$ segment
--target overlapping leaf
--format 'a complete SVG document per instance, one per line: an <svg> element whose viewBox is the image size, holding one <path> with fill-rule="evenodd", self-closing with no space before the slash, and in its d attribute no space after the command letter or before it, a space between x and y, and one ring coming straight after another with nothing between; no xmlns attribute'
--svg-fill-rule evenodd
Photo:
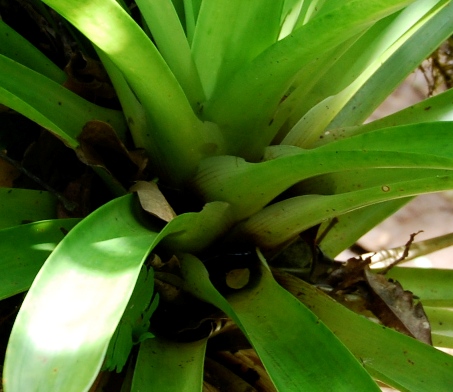
<svg viewBox="0 0 453 392"><path fill-rule="evenodd" d="M314 391L337 390L335 391L379 390L360 365L342 345L336 340L331 332L306 308L299 303L276 283L267 267L262 264L257 282L224 299L209 281L208 273L202 263L193 256L185 255L181 261L185 284L184 288L196 296L219 307L236 322L254 347L278 390L293 391L307 390Z"/></svg>

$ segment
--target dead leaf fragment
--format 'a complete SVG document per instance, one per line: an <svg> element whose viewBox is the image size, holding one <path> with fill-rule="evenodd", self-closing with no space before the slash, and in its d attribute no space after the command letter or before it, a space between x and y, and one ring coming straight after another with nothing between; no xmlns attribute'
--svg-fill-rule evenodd
<svg viewBox="0 0 453 392"><path fill-rule="evenodd" d="M105 170L123 185L129 185L131 181L138 179L146 163L146 157L142 156L142 162L140 162L139 155L130 153L110 125L104 122L94 120L85 124L84 128L78 138L80 145L76 152L80 160L86 164L91 166L103 168Z"/></svg>
<svg viewBox="0 0 453 392"><path fill-rule="evenodd" d="M176 215L172 208L166 199L159 189L156 183L152 182L139 181L135 185L130 188L130 191L135 192L138 194L141 205L143 209L154 216L167 222L171 221Z"/></svg>
<svg viewBox="0 0 453 392"><path fill-rule="evenodd" d="M372 299L369 304L370 310L380 319L383 324L415 338L425 343L432 345L431 330L429 321L420 302L416 302L412 292L403 289L400 283L387 279L384 275L372 273L369 268L365 268L364 272L367 281L372 291Z"/></svg>

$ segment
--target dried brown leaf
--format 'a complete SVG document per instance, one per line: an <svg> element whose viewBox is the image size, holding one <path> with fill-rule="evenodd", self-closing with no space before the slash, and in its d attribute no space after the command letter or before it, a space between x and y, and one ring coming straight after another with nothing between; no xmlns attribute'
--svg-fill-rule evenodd
<svg viewBox="0 0 453 392"><path fill-rule="evenodd" d="M71 58L69 62L65 68L68 78L64 85L65 87L88 100L95 103L99 103L101 101L111 101L116 99L116 93L111 83L107 73L100 62L90 58L81 53L75 53Z"/></svg>
<svg viewBox="0 0 453 392"><path fill-rule="evenodd" d="M372 291L371 300L369 304L370 309L381 321L384 325L388 326L428 344L432 344L430 324L426 315L420 302L416 302L412 292L404 290L401 285L397 282L387 279L384 275L372 273L367 267L364 271L369 286Z"/></svg>
<svg viewBox="0 0 453 392"><path fill-rule="evenodd" d="M152 182L138 181L134 186L129 189L132 191L137 192L142 208L154 216L167 222L173 219L176 215L175 213L163 194L160 191L156 183Z"/></svg>
<svg viewBox="0 0 453 392"><path fill-rule="evenodd" d="M80 160L88 165L102 167L112 174L114 178L124 185L136 179L141 170L143 165L137 162L139 155L130 153L118 137L114 130L109 124L99 121L92 120L86 124L78 138L80 145L76 152Z"/></svg>

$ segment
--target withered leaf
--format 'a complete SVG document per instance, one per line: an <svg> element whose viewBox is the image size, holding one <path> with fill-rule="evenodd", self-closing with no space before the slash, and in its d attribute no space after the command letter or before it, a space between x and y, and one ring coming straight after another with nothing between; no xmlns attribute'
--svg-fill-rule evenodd
<svg viewBox="0 0 453 392"><path fill-rule="evenodd" d="M138 162L139 155L130 153L118 137L113 129L109 124L99 121L94 120L86 123L78 139L80 145L76 152L80 160L88 165L100 167L106 170L117 180L124 185L128 185L131 181L136 180L144 166L143 162Z"/></svg>
<svg viewBox="0 0 453 392"><path fill-rule="evenodd" d="M160 191L156 183L152 182L139 181L135 185L130 188L130 191L137 192L142 208L146 211L160 219L168 222L173 219L176 215L172 208L168 202L165 197Z"/></svg>
<svg viewBox="0 0 453 392"><path fill-rule="evenodd" d="M336 263L332 265L332 270L326 280L326 283L332 286L335 291L344 289L349 287L359 282L364 280L364 269L368 266L370 262L370 258L363 259L360 257L356 258L351 258L344 263Z"/></svg>
<svg viewBox="0 0 453 392"><path fill-rule="evenodd" d="M388 326L428 344L432 344L430 324L421 303L415 301L414 297L412 292L404 290L399 283L388 279L383 275L374 273L368 268L364 269L365 276L371 290L372 298L369 304L370 309L381 321L384 325Z"/></svg>
<svg viewBox="0 0 453 392"><path fill-rule="evenodd" d="M97 104L101 101L109 102L110 101L116 100L116 93L111 83L107 73L100 62L92 59L81 53L78 52L73 55L65 68L68 78L64 85L65 87L86 99Z"/></svg>

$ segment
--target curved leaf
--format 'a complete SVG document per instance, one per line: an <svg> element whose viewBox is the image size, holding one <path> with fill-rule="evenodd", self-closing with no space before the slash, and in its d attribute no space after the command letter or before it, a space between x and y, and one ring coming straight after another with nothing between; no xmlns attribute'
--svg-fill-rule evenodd
<svg viewBox="0 0 453 392"><path fill-rule="evenodd" d="M4 371L4 384L7 391L71 391L78 392L88 390L101 366L109 342L124 311L137 279L143 261L152 247L157 234L144 225L139 217L137 202L133 196L129 195L114 200L97 210L72 229L47 260L30 288L14 325L7 350Z"/></svg>
<svg viewBox="0 0 453 392"><path fill-rule="evenodd" d="M411 168L419 170L432 169L452 169L453 155L448 143L443 142L451 137L450 122L439 122L435 123L425 123L378 130L346 139L311 150L305 150L294 147L286 150L274 159L258 163L249 163L240 158L221 156L202 160L198 173L193 182L196 189L207 201L222 200L230 203L235 218L240 219L247 217L258 211L286 189L304 179L322 174L352 170L379 168ZM412 179L411 175L399 180ZM433 172L432 176L440 174Z"/></svg>
<svg viewBox="0 0 453 392"><path fill-rule="evenodd" d="M121 112L101 107L87 101L50 79L0 54L0 66L3 70L0 74L0 102L6 106L20 113L49 130L62 140L66 145L74 149L78 146L77 138L86 123L91 120L97 120L109 123L120 133L124 133L126 126L124 118Z"/></svg>
<svg viewBox="0 0 453 392"><path fill-rule="evenodd" d="M316 59L319 55L336 47L365 30L378 20L397 11L414 0L375 0L366 2L355 0L342 5L330 12L314 18L288 36L269 47L234 74L227 84L218 85L210 100L204 106L204 117L218 124L228 135L229 139L235 141L235 149L230 153L254 161L260 159L264 147L268 145L275 135L269 133L268 125L280 102L284 97L294 78L303 67Z"/></svg>
<svg viewBox="0 0 453 392"><path fill-rule="evenodd" d="M425 193L449 190L453 187L453 175L437 176L410 181L404 181L392 183L386 183L381 186L333 195L308 195L296 197L272 204L237 226L230 239L242 241L251 240L257 245L265 249L271 249L283 244L297 236L301 232L326 220L359 208L384 201L412 196Z"/></svg>
<svg viewBox="0 0 453 392"><path fill-rule="evenodd" d="M33 45L19 34L12 28L2 21L0 19L0 53L5 56L24 65L62 85L66 81L67 77L66 73L62 70L49 59L39 50Z"/></svg>
<svg viewBox="0 0 453 392"><path fill-rule="evenodd" d="M134 136L138 147L145 148L151 158L159 175L178 186L193 174L200 159L223 151L223 139L215 124L201 121L194 112L182 88L153 43L127 12L114 0L101 0L94 2L90 0L44 0L43 2L63 16L77 28L111 59L122 73L143 106L148 124L148 132Z"/></svg>
<svg viewBox="0 0 453 392"><path fill-rule="evenodd" d="M453 3L450 1L442 1L438 3L445 6L425 24L400 48L386 61L382 65L379 69L354 95L347 104L329 125L327 129L333 129L341 127L361 124L393 90L426 58L446 39L453 33L453 27L450 22L453 15ZM370 95L374 99L367 99Z"/></svg>
<svg viewBox="0 0 453 392"><path fill-rule="evenodd" d="M108 345L125 310L137 280L143 261L154 246L168 236L167 244L182 250L191 250L206 246L224 231L225 220L228 216L228 205L224 203L210 203L199 213L188 213L176 217L162 229L146 224L135 196L127 195L112 201L95 211L74 228L49 257L36 278L24 302L13 329L7 351L4 371L5 387L9 391L37 390L78 392L88 390L102 364Z"/></svg>
<svg viewBox="0 0 453 392"><path fill-rule="evenodd" d="M365 369L374 377L399 390L415 392L438 391L449 391L453 381L452 371L453 367L453 357L421 342L371 321L364 317L356 314L336 302L318 289L306 283L295 277L278 273L277 280L315 313L353 353L361 362Z"/></svg>
<svg viewBox="0 0 453 392"><path fill-rule="evenodd" d="M424 100L407 108L385 117L363 125L332 129L322 135L312 146L317 147L339 140L380 129L412 124L416 124L426 122L453 121L453 112L451 109L451 103L453 100L453 90L450 89L437 95Z"/></svg>
<svg viewBox="0 0 453 392"><path fill-rule="evenodd" d="M322 223L318 231L319 235L317 244L324 254L332 258L338 255L338 254L352 245L364 235L378 224L401 208L412 199L410 198L402 198L380 203L355 210L341 215Z"/></svg>
<svg viewBox="0 0 453 392"><path fill-rule="evenodd" d="M56 218L57 206L57 198L51 193L44 191L33 190L14 188L0 188L0 229L1 229L35 221L50 219Z"/></svg>
<svg viewBox="0 0 453 392"><path fill-rule="evenodd" d="M131 392L153 391L166 392L191 392L202 391L203 381L203 372L204 358L207 339L189 343L183 343L168 341L158 337L147 340L141 344L136 364L132 385Z"/></svg>
<svg viewBox="0 0 453 392"><path fill-rule="evenodd" d="M335 339L333 334L310 311L276 283L266 265L261 265L259 283L229 296L226 301L209 281L208 273L202 263L192 255L186 255L180 260L185 281L184 288L199 298L220 308L234 320L245 334L257 352L277 389L283 391L324 391L328 390L343 391L377 391L380 390L349 352Z"/></svg>
<svg viewBox="0 0 453 392"><path fill-rule="evenodd" d="M59 220L44 221L27 224L0 230L0 269L2 272L0 275L0 300L4 299L29 289L33 281L46 259L64 237L65 233L78 223L81 219L57 219Z"/></svg>

